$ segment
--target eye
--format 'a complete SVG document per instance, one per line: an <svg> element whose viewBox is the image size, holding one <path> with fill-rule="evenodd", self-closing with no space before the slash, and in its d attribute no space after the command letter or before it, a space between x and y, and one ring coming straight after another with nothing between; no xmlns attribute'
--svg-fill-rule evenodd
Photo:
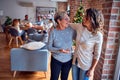
<svg viewBox="0 0 120 80"><path fill-rule="evenodd" d="M64 18L65 21L69 21L71 19L68 18Z"/></svg>

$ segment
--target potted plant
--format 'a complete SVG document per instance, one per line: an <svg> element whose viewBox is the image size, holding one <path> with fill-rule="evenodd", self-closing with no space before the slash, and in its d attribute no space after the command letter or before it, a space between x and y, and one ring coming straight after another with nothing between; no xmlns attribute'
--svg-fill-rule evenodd
<svg viewBox="0 0 120 80"><path fill-rule="evenodd" d="M7 41L9 39L9 35L7 34L9 34L9 30L10 26L12 23L12 19L8 16L6 16L6 20L4 24L3 29L6 35Z"/></svg>
<svg viewBox="0 0 120 80"><path fill-rule="evenodd" d="M4 24L6 26L13 24L12 23L12 19L8 16L6 16L6 20Z"/></svg>

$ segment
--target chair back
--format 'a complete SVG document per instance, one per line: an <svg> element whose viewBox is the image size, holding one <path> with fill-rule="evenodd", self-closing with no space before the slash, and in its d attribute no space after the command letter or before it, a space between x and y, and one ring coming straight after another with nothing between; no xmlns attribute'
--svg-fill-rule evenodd
<svg viewBox="0 0 120 80"><path fill-rule="evenodd" d="M10 28L10 31L9 29L11 36L16 36L14 37L19 36L19 32L15 29L14 28Z"/></svg>
<svg viewBox="0 0 120 80"><path fill-rule="evenodd" d="M38 33L37 32L37 30L33 28L29 28L27 31L28 36L30 34Z"/></svg>

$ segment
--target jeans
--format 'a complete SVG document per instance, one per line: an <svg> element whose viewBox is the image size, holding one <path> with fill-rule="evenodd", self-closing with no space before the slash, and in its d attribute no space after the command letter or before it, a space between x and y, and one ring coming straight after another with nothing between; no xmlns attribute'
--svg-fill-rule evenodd
<svg viewBox="0 0 120 80"><path fill-rule="evenodd" d="M68 79L68 75L71 67L72 65L72 60L69 61L64 63L60 62L52 57L51 58L51 76L50 80L58 80L60 73L61 71L61 79L59 80L67 80Z"/></svg>
<svg viewBox="0 0 120 80"><path fill-rule="evenodd" d="M26 39L25 31L21 30L23 31L20 33L19 32L19 36L21 36L22 40L25 41Z"/></svg>
<svg viewBox="0 0 120 80"><path fill-rule="evenodd" d="M85 71L80 68L76 65L72 65L72 74L73 80L89 80L89 78L86 74L87 71Z"/></svg>

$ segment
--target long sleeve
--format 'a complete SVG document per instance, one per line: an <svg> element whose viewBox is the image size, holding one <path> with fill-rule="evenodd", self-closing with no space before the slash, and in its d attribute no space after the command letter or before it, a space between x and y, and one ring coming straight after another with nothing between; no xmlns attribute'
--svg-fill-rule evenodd
<svg viewBox="0 0 120 80"><path fill-rule="evenodd" d="M98 40L95 45L94 55L94 59L97 59L98 60L100 56L102 48L103 38L103 37L102 33L97 34L99 35L98 38L99 36Z"/></svg>
<svg viewBox="0 0 120 80"><path fill-rule="evenodd" d="M50 33L48 41L48 50L52 52L56 52L55 53L59 51L60 49L61 48L54 47L54 42L53 44L54 38L54 32L52 31L54 31L53 29Z"/></svg>
<svg viewBox="0 0 120 80"><path fill-rule="evenodd" d="M71 23L69 24L70 26L71 27L75 30L81 29L82 24L78 23Z"/></svg>
<svg viewBox="0 0 120 80"><path fill-rule="evenodd" d="M52 54L53 57L57 60L61 62L66 62L72 59L72 46L73 40L74 30L70 27L65 28L64 30L60 30L54 29L50 31L48 42L48 49ZM70 50L69 53L66 54L66 53L60 51L60 49L67 50L65 49Z"/></svg>

